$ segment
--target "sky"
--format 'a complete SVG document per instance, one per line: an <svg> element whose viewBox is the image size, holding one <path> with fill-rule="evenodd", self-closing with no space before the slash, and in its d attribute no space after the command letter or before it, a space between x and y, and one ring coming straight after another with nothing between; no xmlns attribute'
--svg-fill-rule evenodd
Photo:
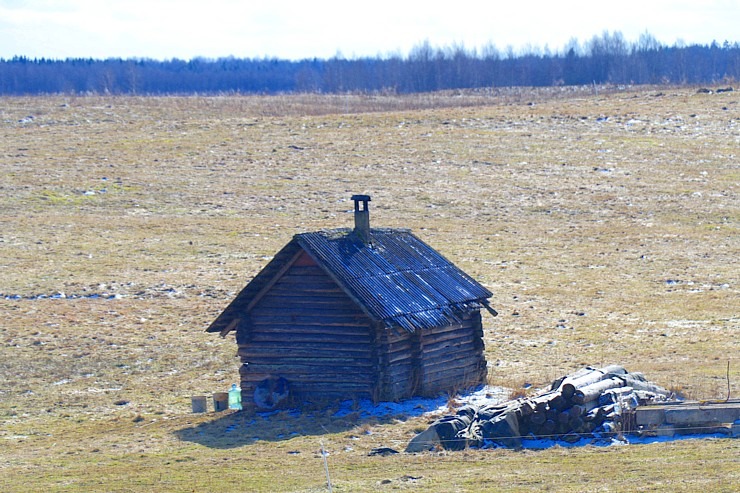
<svg viewBox="0 0 740 493"><path fill-rule="evenodd" d="M290 59L405 55L425 40L435 47L463 46L469 50L493 45L502 52L511 47L518 52L532 48L560 51L573 37L583 43L605 31L620 31L628 41L636 41L642 33L648 32L665 45L740 41L740 0L525 0L511 1L487 0L191 0L0 0L0 58L23 56L31 58L149 58L158 60L226 57Z"/></svg>

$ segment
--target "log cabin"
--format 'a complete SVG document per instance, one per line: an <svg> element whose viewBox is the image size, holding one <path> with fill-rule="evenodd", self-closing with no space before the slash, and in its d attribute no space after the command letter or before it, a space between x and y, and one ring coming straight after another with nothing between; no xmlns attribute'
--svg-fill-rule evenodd
<svg viewBox="0 0 740 493"><path fill-rule="evenodd" d="M316 401L370 398L376 401L399 400L413 396L431 396L472 387L485 381L487 372L484 350L481 308L497 314L488 301L492 293L407 229L370 228L368 195L353 195L355 227L296 234L242 290L206 330L224 337L233 330L241 360L240 375L243 408L248 409L267 409Z"/></svg>

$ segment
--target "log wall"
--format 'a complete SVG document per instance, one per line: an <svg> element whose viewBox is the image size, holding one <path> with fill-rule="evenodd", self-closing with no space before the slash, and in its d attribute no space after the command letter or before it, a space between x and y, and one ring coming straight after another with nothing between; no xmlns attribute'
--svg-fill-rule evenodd
<svg viewBox="0 0 740 493"><path fill-rule="evenodd" d="M243 404L248 407L253 403L254 391L259 382L270 377L283 377L289 381L291 396L301 400L330 400L368 397L377 400L397 400L416 395L435 395L441 392L459 390L485 381L486 374L480 314L477 310L464 316L462 323L410 333L402 329L389 330L380 323L372 321L320 266L304 253L251 305L249 310L239 314L237 332L238 354L243 362L240 371Z"/></svg>
<svg viewBox="0 0 740 493"><path fill-rule="evenodd" d="M482 325L480 313L476 311L468 314L464 319L462 324L436 328L425 331L420 335L421 370L419 395L434 395L440 392L463 389L484 382L487 374L486 363L483 352Z"/></svg>
<svg viewBox="0 0 740 493"><path fill-rule="evenodd" d="M487 371L483 348L483 334L480 313L476 311L468 314L463 318L463 323L419 331L412 334L401 330L394 332L381 328L377 338L383 363L380 368L382 387L380 391L380 399L395 400L416 395L435 395L441 392L458 390L485 382Z"/></svg>
<svg viewBox="0 0 740 493"><path fill-rule="evenodd" d="M307 258L301 258L261 297L248 314L243 314L247 322L240 325L237 335L238 353L243 363L240 370L243 402L252 403L254 389L259 382L271 376L282 376L290 382L291 395L304 399L323 399L361 397L372 397L376 380L375 370L377 363L373 350L374 336L370 331L371 321L364 313L336 284L322 269Z"/></svg>
<svg viewBox="0 0 740 493"><path fill-rule="evenodd" d="M419 356L418 333L412 334L402 329L389 330L382 326L377 326L378 351L381 361L379 368L381 385L378 390L378 400L394 401L414 395L419 386Z"/></svg>

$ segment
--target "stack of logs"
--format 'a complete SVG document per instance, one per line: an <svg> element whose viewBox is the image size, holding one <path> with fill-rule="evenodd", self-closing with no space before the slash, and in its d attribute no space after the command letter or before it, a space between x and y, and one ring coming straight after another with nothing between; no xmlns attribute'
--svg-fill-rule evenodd
<svg viewBox="0 0 740 493"><path fill-rule="evenodd" d="M432 449L439 446L449 450L460 450L466 447L480 447L494 445L517 448L521 446L521 439L551 439L574 443L583 438L595 438L614 435L629 428L626 411L639 405L668 399L670 392L647 381L641 373L628 373L622 366L612 365L599 369L587 367L573 374L556 380L549 389L529 398L522 398L504 403L478 406L464 406L457 411L456 415L444 417L436 421L425 431L416 436L408 445L406 452L417 452Z"/></svg>

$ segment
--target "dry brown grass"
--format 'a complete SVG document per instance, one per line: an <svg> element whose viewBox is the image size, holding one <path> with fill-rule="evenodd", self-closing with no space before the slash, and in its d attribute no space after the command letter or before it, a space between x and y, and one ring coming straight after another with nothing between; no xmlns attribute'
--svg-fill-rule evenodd
<svg viewBox="0 0 740 493"><path fill-rule="evenodd" d="M321 491L324 480L319 441L327 446L335 491L366 491L422 488L426 491L510 490L603 491L730 490L738 483L737 441L706 440L613 449L550 450L540 452L476 451L414 456L366 457L375 446L402 447L429 419L361 421L355 414L338 421L328 412L307 419L281 416L253 421L238 414L190 415L190 396L225 389L238 377L234 343L202 332L233 296L295 232L351 225L350 194L371 193L372 225L409 228L492 289L499 317L484 319L491 382L542 385L583 365L618 363L696 399L725 398L727 361L734 397L740 380L738 299L740 110L737 93L703 94L684 88L613 89L595 94L590 90L500 91L412 96L328 96L193 98L0 98L0 293L27 297L64 292L67 296L104 293L118 299L0 300L0 423L0 485L4 491L237 491Z"/></svg>

